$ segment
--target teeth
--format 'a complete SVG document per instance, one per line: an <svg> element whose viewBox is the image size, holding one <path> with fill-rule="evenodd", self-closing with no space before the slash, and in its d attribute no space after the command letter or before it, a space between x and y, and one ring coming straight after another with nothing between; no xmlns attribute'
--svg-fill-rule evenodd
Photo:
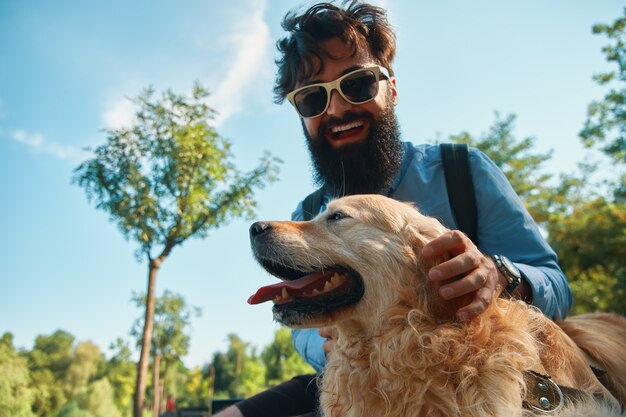
<svg viewBox="0 0 626 417"><path fill-rule="evenodd" d="M338 126L336 126L331 129L332 133L337 133L362 126L364 124L361 122L353 122L344 125Z"/></svg>
<svg viewBox="0 0 626 417"><path fill-rule="evenodd" d="M322 290L315 288L311 292L303 291L299 296L304 298L309 297L314 297L324 293L329 292L346 282L347 278L346 276L341 274L336 273L329 279L331 280L326 281ZM283 304L290 301L294 300L294 298L288 291L285 287L283 287L281 293L275 296L271 301L275 304Z"/></svg>

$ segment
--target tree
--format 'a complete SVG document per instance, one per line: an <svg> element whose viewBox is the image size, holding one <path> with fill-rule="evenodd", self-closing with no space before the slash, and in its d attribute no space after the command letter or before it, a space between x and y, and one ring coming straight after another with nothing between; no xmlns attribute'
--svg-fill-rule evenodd
<svg viewBox="0 0 626 417"><path fill-rule="evenodd" d="M265 369L255 351L249 344L244 342L235 334L228 335L229 347L225 353L218 352L214 356L212 364L215 370L214 389L216 397L236 398L253 395L257 393L264 387L265 373Z"/></svg>
<svg viewBox="0 0 626 417"><path fill-rule="evenodd" d="M69 397L73 397L77 393L87 388L90 382L95 379L99 371L103 366L105 362L105 358L100 351L99 347L91 342L81 342L74 349L72 360L68 368L66 379L66 383L68 387Z"/></svg>
<svg viewBox="0 0 626 417"><path fill-rule="evenodd" d="M273 341L262 350L261 358L266 368L266 386L272 386L298 375L310 373L314 373L316 371L302 359L296 351L292 341L290 329L282 327L275 332Z"/></svg>
<svg viewBox="0 0 626 417"><path fill-rule="evenodd" d="M127 415L131 410L131 400L134 387L134 382L136 378L136 368L131 358L131 351L127 342L119 337L110 347L113 353L107 363L105 374L112 386L114 395L113 399L117 407L123 415Z"/></svg>
<svg viewBox="0 0 626 417"><path fill-rule="evenodd" d="M33 349L25 355L28 361L31 379L31 384L34 394L33 412L39 416L44 416L58 409L67 402L68 395L66 381L67 372L72 362L72 348L74 341L74 337L66 331L58 330L49 336L41 335L36 338Z"/></svg>
<svg viewBox="0 0 626 417"><path fill-rule="evenodd" d="M13 344L11 333L4 333L0 342L0 417L34 417L31 408L33 401L33 393L29 385L30 379L29 372L25 358L19 356L15 350Z"/></svg>
<svg viewBox="0 0 626 417"><path fill-rule="evenodd" d="M592 27L593 34L605 34L612 43L602 49L608 62L617 64L617 70L598 74L593 77L597 84L610 87L609 91L601 101L594 101L588 106L587 117L580 135L585 145L589 147L600 145L603 152L617 162L626 163L626 31L626 7L624 10L625 16L621 16L611 24L597 24Z"/></svg>
<svg viewBox="0 0 626 417"><path fill-rule="evenodd" d="M191 325L191 318L200 316L201 312L199 308L188 305L182 295L166 290L161 297L157 298L155 303L154 324L151 354L153 359L154 395L154 403L156 408L160 403L160 384L165 385L165 381L159 383L168 372L168 366L178 361L188 353L190 337L188 331ZM137 345L141 344L141 319L137 319L130 334L137 339ZM133 296L133 300L138 307L146 305L146 294L137 294Z"/></svg>
<svg viewBox="0 0 626 417"><path fill-rule="evenodd" d="M626 315L626 267L623 262L626 257L626 206L623 202L611 203L602 198L598 198L579 203L572 211L551 222L548 229L550 243L560 256L560 263L570 282L575 298L574 313L581 313L598 310L619 312Z"/></svg>
<svg viewBox="0 0 626 417"><path fill-rule="evenodd" d="M480 137L475 138L466 132L450 136L449 141L456 143L465 143L482 151L503 171L514 189L520 197L535 220L540 223L548 220L552 201L554 197L552 190L548 183L552 175L543 172L542 165L551 158L551 152L543 154L539 153L531 153L535 143L535 138L529 137L519 140L514 136L513 132L516 115L510 114L503 118L496 111L494 124L490 127L487 133L483 133Z"/></svg>
<svg viewBox="0 0 626 417"><path fill-rule="evenodd" d="M134 124L129 128L106 130L107 142L94 150L95 157L84 162L75 169L73 181L85 189L88 199L95 201L96 207L109 213L111 220L117 224L124 237L138 243L137 257L145 259L148 265L147 299L134 402L134 417L141 417L144 400L155 304L155 286L158 270L174 248L190 237L206 237L209 231L222 225L234 218L242 216L251 217L256 206L253 196L255 190L276 179L279 160L266 155L258 166L250 172L242 173L232 163L231 145L210 126L215 112L202 101L208 96L208 91L196 83L190 97L176 94L169 90L160 99L154 98L154 89L148 88L133 101L139 107Z"/></svg>

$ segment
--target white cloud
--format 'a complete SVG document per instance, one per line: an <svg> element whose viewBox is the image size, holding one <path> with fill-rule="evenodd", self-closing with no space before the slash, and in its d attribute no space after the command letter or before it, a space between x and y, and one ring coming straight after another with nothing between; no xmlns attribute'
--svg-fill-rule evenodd
<svg viewBox="0 0 626 417"><path fill-rule="evenodd" d="M129 127L132 123L134 119L135 113L134 105L132 101L126 98L111 103L105 111L102 116L105 128L110 129L119 129L125 127Z"/></svg>
<svg viewBox="0 0 626 417"><path fill-rule="evenodd" d="M91 155L85 151L72 146L62 145L48 140L40 133L30 133L23 130L14 130L8 133L9 138L30 148L37 152L47 154L59 159L66 160L79 161L87 158Z"/></svg>
<svg viewBox="0 0 626 417"><path fill-rule="evenodd" d="M269 28L263 18L266 7L266 0L255 0L246 14L241 14L244 18L235 24L236 30L228 36L229 49L235 53L223 68L227 69L224 73L224 77L211 96L212 107L218 109L219 113L214 123L218 125L241 109L243 100L243 94L253 81L259 80L270 69L263 66L271 60L267 59L271 45Z"/></svg>

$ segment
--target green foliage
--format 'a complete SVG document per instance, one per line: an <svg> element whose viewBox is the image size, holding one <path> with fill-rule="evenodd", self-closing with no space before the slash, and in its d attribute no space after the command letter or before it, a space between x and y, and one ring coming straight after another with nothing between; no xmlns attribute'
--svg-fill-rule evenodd
<svg viewBox="0 0 626 417"><path fill-rule="evenodd" d="M72 346L74 342L74 337L63 330L58 330L49 336L41 335L36 338L34 347L26 356L29 365L31 380L31 387L34 393L33 412L39 416L44 416L57 410L68 401L67 385L65 383L68 370L72 362Z"/></svg>
<svg viewBox="0 0 626 417"><path fill-rule="evenodd" d="M25 358L19 356L15 350L12 341L12 335L9 333L4 333L0 342L0 417L35 417L31 410L33 399L33 393L29 386L30 380L29 372Z"/></svg>
<svg viewBox="0 0 626 417"><path fill-rule="evenodd" d="M206 405L209 401L209 394L211 387L210 369L207 367L204 371L200 367L196 367L189 371L183 388L178 397L178 404L182 405L191 406Z"/></svg>
<svg viewBox="0 0 626 417"><path fill-rule="evenodd" d="M161 296L156 298L152 344L152 356L159 353L163 362L169 363L181 358L187 354L190 338L189 333L192 318L201 316L201 309L187 304L183 296L166 289ZM137 340L137 346L141 344L142 328L142 318L137 318L130 334ZM145 294L134 294L132 301L139 307L144 307L146 302Z"/></svg>
<svg viewBox="0 0 626 417"><path fill-rule="evenodd" d="M215 112L203 102L209 92L196 83L190 98L167 91L160 100L154 97L154 89L148 88L134 101L139 108L133 127L107 131L107 143L96 148L94 158L83 163L75 169L73 180L86 190L88 198L95 201L98 208L108 212L125 237L139 243L138 254L153 259L152 250L159 246L165 254L191 236L205 237L210 229L218 227L234 217L252 216L256 203L252 198L254 190L276 179L278 160L266 155L258 166L250 172L243 173L236 169L232 161L231 144L217 133L210 124Z"/></svg>
<svg viewBox="0 0 626 417"><path fill-rule="evenodd" d="M551 158L552 152L543 154L531 152L536 140L530 137L519 140L513 135L514 124L516 116L511 114L503 118L496 112L495 123L489 128L488 133L484 133L476 139L466 132L450 136L449 141L456 143L465 143L482 151L500 168L507 177L514 189L524 202L527 208L535 220L541 223L548 219L550 211L550 202L553 198L551 189L548 184L551 175L542 172L542 165Z"/></svg>
<svg viewBox="0 0 626 417"><path fill-rule="evenodd" d="M261 358L266 368L266 386L272 386L284 381L288 380L297 375L315 373L315 370L302 359L297 352L294 347L291 336L291 331L284 327L282 327L275 332L274 339L271 344L265 347L262 352Z"/></svg>
<svg viewBox="0 0 626 417"><path fill-rule="evenodd" d="M132 394L135 387L136 371L136 365L131 358L131 351L127 342L119 337L109 348L114 352L106 365L106 369L105 374L112 386L114 395L113 399L118 409L124 414L130 413Z"/></svg>
<svg viewBox="0 0 626 417"><path fill-rule="evenodd" d="M255 394L264 389L265 373L265 369L255 352L248 343L244 343L237 335L228 334L229 346L225 353L218 352L214 356L212 364L215 371L214 392L216 397L234 398L238 398Z"/></svg>
<svg viewBox="0 0 626 417"><path fill-rule="evenodd" d="M114 395L112 387L108 379L104 378L93 382L86 387L82 393L78 394L75 398L81 409L89 411L94 417L120 417L120 412L116 407L114 401Z"/></svg>
<svg viewBox="0 0 626 417"><path fill-rule="evenodd" d="M560 257L560 263L570 280L572 291L575 296L574 312L579 313L598 310L603 311L614 311L626 315L626 267L624 263L626 256L626 204L609 202L602 198L581 203L569 212L549 224L549 241Z"/></svg>
<svg viewBox="0 0 626 417"><path fill-rule="evenodd" d="M616 162L626 163L626 31L626 8L624 8L625 15L618 18L611 24L598 24L593 26L593 34L605 34L611 43L602 49L608 62L618 65L616 70L595 75L594 79L598 84L609 87L609 91L601 101L594 101L588 107L586 120L580 135L585 145L589 147L596 146L602 146L602 151Z"/></svg>
<svg viewBox="0 0 626 417"><path fill-rule="evenodd" d="M92 381L104 364L105 360L98 346L90 342L83 342L78 344L74 350L72 361L68 369L65 381L69 389L71 397L76 392L86 388L90 381Z"/></svg>
<svg viewBox="0 0 626 417"><path fill-rule="evenodd" d="M62 407L56 415L56 417L96 417L88 411L81 409L76 402L69 402Z"/></svg>

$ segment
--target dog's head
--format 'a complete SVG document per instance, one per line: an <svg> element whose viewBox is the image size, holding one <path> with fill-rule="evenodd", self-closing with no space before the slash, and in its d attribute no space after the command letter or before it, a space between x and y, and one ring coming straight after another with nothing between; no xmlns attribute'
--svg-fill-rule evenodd
<svg viewBox="0 0 626 417"><path fill-rule="evenodd" d="M326 210L311 221L301 222L256 222L250 228L252 250L258 262L270 273L281 279L281 283L261 288L248 300L252 304L274 301L273 313L276 320L290 327L315 327L327 325L351 318L365 319L376 316L397 304L409 304L411 308L420 307L421 311L437 309L432 303L435 297L440 304L441 300L433 294L436 290L426 278L427 271L434 263L425 261L420 254L423 245L447 231L437 220L422 215L411 205L378 195L360 195L346 197L332 201Z"/></svg>

